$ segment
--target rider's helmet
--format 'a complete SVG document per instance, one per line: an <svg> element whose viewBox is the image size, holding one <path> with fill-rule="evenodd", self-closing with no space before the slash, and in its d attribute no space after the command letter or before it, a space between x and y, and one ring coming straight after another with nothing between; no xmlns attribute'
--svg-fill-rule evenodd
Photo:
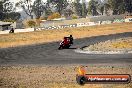
<svg viewBox="0 0 132 88"><path fill-rule="evenodd" d="M72 37L72 35L69 36Z"/></svg>

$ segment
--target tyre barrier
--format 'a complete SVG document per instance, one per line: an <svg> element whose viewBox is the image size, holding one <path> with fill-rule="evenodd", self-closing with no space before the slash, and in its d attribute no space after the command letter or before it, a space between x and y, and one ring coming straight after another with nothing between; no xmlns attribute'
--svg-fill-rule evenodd
<svg viewBox="0 0 132 88"><path fill-rule="evenodd" d="M101 25L105 24L118 23L122 23L126 21L123 19L115 19L114 21L106 20L108 21L104 21L90 22L80 23L72 24L62 25L54 26L50 26L41 28L39 28L43 30L44 29L50 30L51 28L51 30L55 29L59 29L68 28L78 27L91 26L98 25L103 24Z"/></svg>
<svg viewBox="0 0 132 88"><path fill-rule="evenodd" d="M69 25L65 25L53 26L46 27L43 29L59 29L68 28L77 27L77 24L71 24Z"/></svg>

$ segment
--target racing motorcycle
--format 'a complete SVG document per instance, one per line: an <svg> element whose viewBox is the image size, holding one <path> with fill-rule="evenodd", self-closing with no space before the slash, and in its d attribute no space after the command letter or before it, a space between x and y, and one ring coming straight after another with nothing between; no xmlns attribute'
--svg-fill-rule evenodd
<svg viewBox="0 0 132 88"><path fill-rule="evenodd" d="M60 44L59 49L58 47L59 50L63 49L67 49L72 45L69 37L64 37L64 39Z"/></svg>

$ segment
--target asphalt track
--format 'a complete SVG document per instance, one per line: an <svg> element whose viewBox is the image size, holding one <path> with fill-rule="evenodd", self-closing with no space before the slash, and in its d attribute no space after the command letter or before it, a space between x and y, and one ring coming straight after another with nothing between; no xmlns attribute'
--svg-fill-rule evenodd
<svg viewBox="0 0 132 88"><path fill-rule="evenodd" d="M58 50L59 44L59 42L55 42L43 44L31 45L27 46L23 46L11 48L1 48L0 51L0 65L23 65L28 64L26 65L33 64L39 64L46 65L51 64L49 65L64 64L132 64L132 54L120 54L122 55L116 54L118 55L114 54L107 55L99 54L100 55L94 54L83 54L74 52L74 51L76 48L80 48L84 46L108 40L116 39L126 37L132 37L132 32L126 32L128 33L123 33L110 35L96 36L88 38L76 39L74 40L74 44L70 49Z"/></svg>

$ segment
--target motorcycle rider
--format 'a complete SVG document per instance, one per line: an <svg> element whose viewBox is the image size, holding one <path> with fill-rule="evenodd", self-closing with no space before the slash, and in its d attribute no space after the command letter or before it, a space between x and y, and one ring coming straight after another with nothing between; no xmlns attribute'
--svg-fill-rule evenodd
<svg viewBox="0 0 132 88"><path fill-rule="evenodd" d="M14 33L14 28L10 28L12 29L8 32L10 33Z"/></svg>
<svg viewBox="0 0 132 88"><path fill-rule="evenodd" d="M58 48L59 50L65 48L69 48L73 43L73 38L71 34L69 37L64 37L63 41L60 43L60 47Z"/></svg>
<svg viewBox="0 0 132 88"><path fill-rule="evenodd" d="M73 44L73 38L71 34L69 38L70 40L70 44Z"/></svg>

